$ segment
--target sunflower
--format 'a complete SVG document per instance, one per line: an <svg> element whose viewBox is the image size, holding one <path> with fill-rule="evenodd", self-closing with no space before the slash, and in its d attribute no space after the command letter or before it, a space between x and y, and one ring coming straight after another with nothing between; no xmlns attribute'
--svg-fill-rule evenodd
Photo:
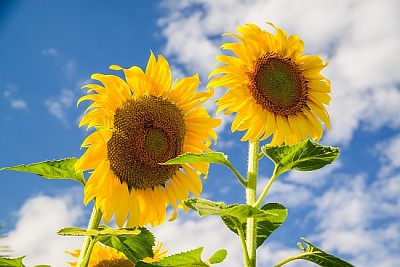
<svg viewBox="0 0 400 267"><path fill-rule="evenodd" d="M123 253L111 247L104 246L99 243L96 243L93 248L90 258L89 262L88 267L123 267L133 267L134 265ZM147 257L142 261L149 263L156 262L164 258L168 252L168 250L161 250L163 243L157 242L153 249L154 257ZM69 252L67 251L65 252L76 258L79 258L80 253L79 249ZM73 267L77 265L77 262L67 262Z"/></svg>
<svg viewBox="0 0 400 267"><path fill-rule="evenodd" d="M199 106L213 95L213 90L202 92L195 92L200 81L198 75L184 78L173 83L170 67L164 57L158 56L157 60L152 52L145 71L136 66L126 69L113 65L109 68L115 70L123 70L126 80L114 75L93 74L91 78L103 84L88 84L83 87L88 89L88 94L80 98L78 103L87 100L93 101L86 111L79 126L87 125L96 129L84 140L82 147L88 148L75 165L78 171L93 170L84 189L84 205L95 198L95 207L102 211L105 224L115 215L117 226L122 227L127 220L126 227L142 226L148 224L154 226L163 223L166 217L166 210L169 204L173 207L172 220L177 216L176 207L192 193L197 197L202 190L201 175L207 176L209 163L196 163L177 165L164 165L160 164L187 152L200 153L211 151L209 147L213 138L216 143L217 135L213 128L220 124L220 120L211 118L205 108Z"/></svg>
<svg viewBox="0 0 400 267"><path fill-rule="evenodd" d="M225 87L230 89L217 101L218 107L217 113L225 109L225 114L236 113L231 126L231 132L248 130L240 140L252 142L265 139L272 136L271 145L277 145L284 144L291 145L308 138L319 140L323 133L322 123L329 131L330 125L329 117L324 105L328 105L330 101L330 82L320 72L328 63L323 61L319 56L311 55L302 55L304 46L302 40L296 35L287 36L286 32L269 23L275 29L276 35L263 30L256 25L249 23L236 29L242 34L227 33L241 42L223 44L220 48L230 50L235 55L218 55L217 60L222 64L210 73L208 87Z"/></svg>

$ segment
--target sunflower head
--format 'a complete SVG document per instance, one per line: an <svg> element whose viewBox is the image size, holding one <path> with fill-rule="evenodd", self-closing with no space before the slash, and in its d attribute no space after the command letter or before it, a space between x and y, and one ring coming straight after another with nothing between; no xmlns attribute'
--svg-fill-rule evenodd
<svg viewBox="0 0 400 267"><path fill-rule="evenodd" d="M330 121L325 107L330 101L330 82L319 73L326 65L319 56L309 55L302 55L304 46L302 41L298 36L294 35L287 37L286 32L272 25L276 31L275 35L263 30L251 23L238 27L239 34L230 33L226 34L239 39L239 43L225 43L222 48L232 51L234 56L221 55L217 57L221 65L211 72L208 87L225 87L229 89L217 102L219 106L218 112L225 110L225 114L237 113L231 125L232 131L247 131L241 141L252 141L263 140L271 136L271 145L278 145L283 144L292 145L310 137L319 141L323 134L322 123L329 129Z"/></svg>
<svg viewBox="0 0 400 267"><path fill-rule="evenodd" d="M111 247L104 246L99 243L96 243L93 248L90 258L89 262L88 267L131 267L135 266L123 253ZM169 250L162 250L163 243L157 242L153 249L154 257L147 257L142 260L148 263L156 262L164 258L167 254ZM80 250L78 249L71 252L67 251L65 252L76 258L79 258ZM73 267L77 265L77 262L67 262Z"/></svg>
<svg viewBox="0 0 400 267"><path fill-rule="evenodd" d="M88 94L79 99L78 103L87 100L92 101L79 125L87 125L96 129L83 142L82 147L88 148L75 166L79 171L92 170L84 191L84 200L85 204L96 197L95 204L103 213L106 224L115 213L116 224L121 227L127 219L127 227L141 226L146 224L157 225L163 222L166 216L166 209L169 204L175 209L171 217L175 219L177 205L187 198L190 191L197 197L202 189L200 175L207 175L209 164L199 163L176 165L161 165L165 162L187 152L200 153L211 151L209 147L213 138L216 142L217 137L214 128L220 124L220 120L212 118L201 104L213 95L213 90L202 92L195 92L200 81L197 75L172 82L172 75L167 61L160 55L158 59L151 53L145 72L135 65L127 70L113 64L110 68L114 70L124 70L125 80L115 75L93 74L92 79L98 80L101 84L89 84L83 87L88 89Z"/></svg>

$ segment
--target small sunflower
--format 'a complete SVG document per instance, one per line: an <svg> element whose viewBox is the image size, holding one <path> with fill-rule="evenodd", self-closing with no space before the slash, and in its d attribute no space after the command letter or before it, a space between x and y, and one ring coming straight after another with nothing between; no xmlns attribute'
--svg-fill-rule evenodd
<svg viewBox="0 0 400 267"><path fill-rule="evenodd" d="M328 105L330 101L330 82L320 72L328 63L323 61L319 56L311 55L302 55L304 46L302 40L296 35L287 36L286 32L269 23L276 31L276 35L260 29L257 25L249 23L236 29L242 34L227 33L241 42L235 43L226 43L220 47L234 52L234 56L223 55L217 56L218 61L224 63L209 74L212 78L207 87L225 87L230 89L216 102L219 106L217 112L225 110L225 114L237 113L231 125L231 130L247 131L242 138L242 141L251 141L264 140L272 135L271 145L277 145L284 144L291 145L308 138L319 140L323 133L322 123L329 131L330 125L329 117L324 105Z"/></svg>
<svg viewBox="0 0 400 267"><path fill-rule="evenodd" d="M170 219L175 219L177 205L187 198L191 191L197 197L202 190L201 174L207 176L209 163L196 163L177 165L164 165L160 164L187 152L197 153L210 152L211 139L218 139L214 129L220 124L220 120L211 118L205 108L199 106L213 95L213 91L195 92L200 81L197 74L172 83L172 76L168 62L160 55L157 60L152 52L145 71L136 66L126 69L113 65L109 67L114 70L123 70L126 80L114 75L93 74L91 78L100 81L103 85L89 84L83 87L88 89L88 94L80 98L79 103L86 100L93 101L79 124L96 128L84 141L82 147L88 148L74 166L80 171L93 170L84 189L84 205L96 197L95 206L103 212L104 220L107 224L115 213L117 226L122 227L127 219L127 228L149 224L153 226L163 223L166 217L166 209L169 204L175 209Z"/></svg>
<svg viewBox="0 0 400 267"><path fill-rule="evenodd" d="M111 247L104 246L99 243L96 243L93 248L90 258L88 266L89 267L133 267L135 264L130 261L123 253ZM143 259L143 261L149 263L156 262L164 258L167 254L169 250L162 250L163 243L157 242L153 249L154 256ZM65 252L76 258L79 258L80 253L79 249L69 252L67 251ZM68 262L72 267L76 266L78 262Z"/></svg>

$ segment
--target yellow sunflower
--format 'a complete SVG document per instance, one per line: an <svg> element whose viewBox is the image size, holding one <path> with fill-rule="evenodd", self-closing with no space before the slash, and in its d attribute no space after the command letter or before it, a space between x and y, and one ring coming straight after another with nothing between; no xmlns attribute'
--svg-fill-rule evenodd
<svg viewBox="0 0 400 267"><path fill-rule="evenodd" d="M104 246L99 243L96 243L93 248L90 258L88 266L89 267L133 267L134 265L123 253L111 247ZM169 250L162 250L162 243L158 242L153 248L154 256L143 259L143 261L149 263L156 262L164 258L167 254ZM80 254L80 250L78 249L71 252L65 252L78 259ZM77 262L67 262L73 267L77 265Z"/></svg>
<svg viewBox="0 0 400 267"><path fill-rule="evenodd" d="M264 140L272 135L271 145L277 145L284 144L291 145L308 138L319 140L323 133L322 123L329 131L330 125L329 117L324 105L328 105L330 101L330 82L320 72L328 63L323 61L319 56L311 55L302 55L304 46L302 40L296 35L287 36L286 32L269 23L274 27L276 35L260 29L257 25L249 23L236 29L242 34L227 33L241 42L224 44L221 47L235 53L231 56L225 55L217 56L218 61L223 64L210 73L210 81L207 87L225 87L230 89L216 102L219 106L217 112L225 110L225 114L237 113L231 125L231 130L247 131L242 138L242 141L251 141Z"/></svg>
<svg viewBox="0 0 400 267"><path fill-rule="evenodd" d="M83 87L88 89L88 94L80 98L77 104L88 99L92 101L79 125L87 125L96 129L84 140L82 147L88 148L75 166L78 171L93 170L84 189L84 204L95 198L95 206L102 211L107 224L115 213L116 224L121 228L127 219L127 228L149 224L153 226L163 223L166 217L166 209L169 204L175 209L170 219L175 219L177 205L187 198L191 191L197 197L202 190L201 174L207 176L209 163L196 163L177 165L164 165L160 164L187 152L200 153L211 151L209 147L213 138L216 142L217 136L213 128L220 124L220 120L211 118L205 108L199 106L213 95L213 90L202 92L195 92L200 81L197 74L172 83L172 76L168 62L160 55L157 60L152 52L145 71L135 66L125 69L115 65L109 67L114 70L123 70L126 81L115 75L94 74L91 78L97 80L103 84L89 84Z"/></svg>

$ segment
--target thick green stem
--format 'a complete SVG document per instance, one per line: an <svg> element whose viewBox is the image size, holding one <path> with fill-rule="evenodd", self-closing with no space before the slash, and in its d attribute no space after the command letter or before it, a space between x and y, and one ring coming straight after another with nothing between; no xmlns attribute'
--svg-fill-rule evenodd
<svg viewBox="0 0 400 267"><path fill-rule="evenodd" d="M259 142L257 141L255 142L249 142L248 168L248 174L246 192L246 204L253 206L256 202L256 195L258 172L258 166L259 156L258 158ZM257 223L256 219L252 218L247 218L246 235L246 240L247 248L249 255L249 262L248 267L256 267L256 251Z"/></svg>
<svg viewBox="0 0 400 267"><path fill-rule="evenodd" d="M94 238L91 236L86 236L78 259L77 266L78 267L87 267L89 262L90 257L94 244ZM102 217L102 213L101 211L96 209L95 204L89 221L87 230L97 229L100 223Z"/></svg>

